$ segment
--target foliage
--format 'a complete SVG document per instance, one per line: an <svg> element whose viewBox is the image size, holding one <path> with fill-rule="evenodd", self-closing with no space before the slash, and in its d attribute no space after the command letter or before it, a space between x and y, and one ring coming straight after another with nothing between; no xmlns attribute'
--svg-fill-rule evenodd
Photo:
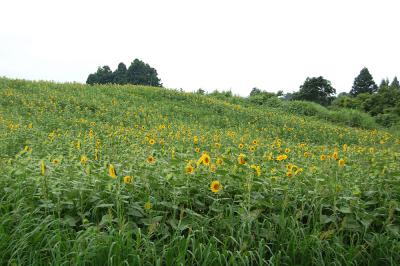
<svg viewBox="0 0 400 266"><path fill-rule="evenodd" d="M398 86L398 82L396 76L390 84L389 86L389 80L382 80L378 90L376 93L360 93L355 97L341 96L333 101L333 106L335 107L356 109L367 113L374 117L378 123L386 127L391 127L400 122L400 86Z"/></svg>
<svg viewBox="0 0 400 266"><path fill-rule="evenodd" d="M254 87L251 91L249 96L251 97L254 96L258 95L262 93L262 91L256 87Z"/></svg>
<svg viewBox="0 0 400 266"><path fill-rule="evenodd" d="M128 69L127 72L127 77L128 83L132 84L141 85L157 86L161 86L160 80L158 77L157 71L142 61L137 59L135 59L131 64Z"/></svg>
<svg viewBox="0 0 400 266"><path fill-rule="evenodd" d="M127 68L125 64L121 62L118 66L116 70L113 73L113 83L118 84L122 84L120 85L126 84L128 83Z"/></svg>
<svg viewBox="0 0 400 266"><path fill-rule="evenodd" d="M293 95L292 100L302 100L314 102L318 103L324 106L329 105L334 98L333 95L337 92L331 85L330 81L327 80L320 76L319 77L307 78L303 85L301 85L299 91Z"/></svg>
<svg viewBox="0 0 400 266"><path fill-rule="evenodd" d="M377 88L377 86L374 81L372 76L369 71L365 66L360 72L360 73L355 79L351 90L350 93L352 96L357 96L358 94L365 93L372 93L376 92Z"/></svg>
<svg viewBox="0 0 400 266"><path fill-rule="evenodd" d="M86 83L91 85L96 84L101 84L112 83L114 78L113 75L113 74L109 66L102 66L104 67L99 67L95 74L91 74L89 75Z"/></svg>
<svg viewBox="0 0 400 266"><path fill-rule="evenodd" d="M331 111L314 103L282 101L273 96L260 106L235 96L221 98L144 86L86 85L0 79L0 265L293 265L390 265L400 261L400 136L378 129L368 130L329 123L312 117L321 113L330 117ZM293 114L310 107L311 117ZM267 106L277 103L278 109Z"/></svg>
<svg viewBox="0 0 400 266"><path fill-rule="evenodd" d="M125 64L121 62L118 66L116 70L112 72L109 66L99 67L96 73L89 75L86 83L91 85L96 84L106 84L111 83L124 85L125 84L145 85L154 86L162 86L158 77L157 71L153 68L139 59L135 59L131 64L127 70Z"/></svg>

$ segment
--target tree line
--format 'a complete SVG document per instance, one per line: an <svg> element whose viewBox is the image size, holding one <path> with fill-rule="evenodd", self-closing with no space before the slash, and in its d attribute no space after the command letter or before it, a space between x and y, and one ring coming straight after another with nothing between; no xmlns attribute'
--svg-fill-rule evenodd
<svg viewBox="0 0 400 266"><path fill-rule="evenodd" d="M125 85L124 84L146 85L153 86L162 86L161 80L158 78L158 74L155 68L153 68L148 64L136 58L130 65L128 69L124 63L119 63L117 69L113 71L106 65L102 67L98 67L97 71L95 73L89 74L86 83L91 85L96 84L105 84L109 83Z"/></svg>
<svg viewBox="0 0 400 266"><path fill-rule="evenodd" d="M330 81L321 76L315 77L308 77L296 92L284 94L282 90L277 93L273 93L254 88L251 91L249 97L250 102L261 105L267 101L270 97L278 97L284 100L297 100L314 102L326 107L333 108L345 108L356 109L367 113L374 117L377 122L385 126L391 126L400 122L400 85L396 76L391 82L387 79L382 80L379 87L375 82L371 74L365 66L355 78L351 90L347 93L341 93L336 97L336 90L332 85ZM149 85L150 86L162 86L161 80L158 77L157 71L148 64L136 58L127 69L125 63L119 63L118 67L113 71L107 66L99 67L96 72L89 75L86 84L104 84L108 83L121 84ZM231 97L233 92L220 92L216 91L210 94L211 96L226 97ZM200 89L196 92L200 94L205 94L204 90Z"/></svg>
<svg viewBox="0 0 400 266"><path fill-rule="evenodd" d="M273 96L280 96L285 100L297 100L314 102L333 109L338 108L345 108L356 109L367 113L374 117L377 122L385 126L392 126L400 121L400 85L396 76L391 82L387 79L382 80L378 87L368 69L365 66L355 78L351 90L347 93L341 93L335 97L336 89L332 86L330 81L321 76L317 77L308 77L300 87L299 91L283 95L281 90L277 94L266 92L254 87L249 96L250 101L260 104L264 101Z"/></svg>

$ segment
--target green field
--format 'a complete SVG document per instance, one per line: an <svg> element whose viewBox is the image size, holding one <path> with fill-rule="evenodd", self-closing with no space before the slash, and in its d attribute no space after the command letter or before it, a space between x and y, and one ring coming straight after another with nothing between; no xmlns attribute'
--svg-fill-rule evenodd
<svg viewBox="0 0 400 266"><path fill-rule="evenodd" d="M209 96L151 87L107 85L95 86L14 80L0 78L0 265L266 265L395 265L400 263L400 137L379 129L364 129L333 123L312 117L296 115L281 108L259 107L255 105L229 102Z"/></svg>

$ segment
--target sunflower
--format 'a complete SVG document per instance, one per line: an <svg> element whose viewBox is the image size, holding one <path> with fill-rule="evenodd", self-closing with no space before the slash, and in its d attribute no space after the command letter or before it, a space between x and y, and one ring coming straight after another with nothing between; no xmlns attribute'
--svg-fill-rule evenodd
<svg viewBox="0 0 400 266"><path fill-rule="evenodd" d="M296 175L300 174L303 170L303 168L299 168L295 171L295 175Z"/></svg>
<svg viewBox="0 0 400 266"><path fill-rule="evenodd" d="M326 160L326 155L322 154L320 157L321 162L322 161Z"/></svg>
<svg viewBox="0 0 400 266"><path fill-rule="evenodd" d="M273 159L273 155L271 151L269 154L265 154L264 158L265 160L272 161Z"/></svg>
<svg viewBox="0 0 400 266"><path fill-rule="evenodd" d="M211 161L211 159L209 155L208 154L204 154L203 159L203 164L205 165L209 165Z"/></svg>
<svg viewBox="0 0 400 266"><path fill-rule="evenodd" d="M44 161L41 161L41 174L44 175L45 175L46 167Z"/></svg>
<svg viewBox="0 0 400 266"><path fill-rule="evenodd" d="M258 143L258 142L255 138L252 142L253 145L257 145Z"/></svg>
<svg viewBox="0 0 400 266"><path fill-rule="evenodd" d="M147 162L150 164L155 163L155 157L154 157L151 155L147 157Z"/></svg>
<svg viewBox="0 0 400 266"><path fill-rule="evenodd" d="M116 171L114 166L111 164L109 166L109 174L111 178L116 179L117 177Z"/></svg>
<svg viewBox="0 0 400 266"><path fill-rule="evenodd" d="M215 193L219 192L222 188L222 186L219 181L215 180L214 182L213 180L210 186L211 191L214 193Z"/></svg>
<svg viewBox="0 0 400 266"><path fill-rule="evenodd" d="M238 162L241 166L242 165L246 164L246 156L244 154L240 154L238 158Z"/></svg>
<svg viewBox="0 0 400 266"><path fill-rule="evenodd" d="M338 165L341 167L343 167L345 164L345 160L343 159L341 159L338 161Z"/></svg>
<svg viewBox="0 0 400 266"><path fill-rule="evenodd" d="M81 164L86 164L88 160L88 157L86 155L82 155L80 160Z"/></svg>
<svg viewBox="0 0 400 266"><path fill-rule="evenodd" d="M199 140L198 136L195 135L193 138L194 145L195 143L197 145Z"/></svg>
<svg viewBox="0 0 400 266"><path fill-rule="evenodd" d="M60 160L58 159L53 159L52 162L54 165L58 165L60 162Z"/></svg>
<svg viewBox="0 0 400 266"><path fill-rule="evenodd" d="M223 162L222 158L217 158L216 163L217 165L221 165Z"/></svg>
<svg viewBox="0 0 400 266"><path fill-rule="evenodd" d="M133 180L134 179L130 176L125 176L123 179L124 183L127 184L131 184Z"/></svg>
<svg viewBox="0 0 400 266"><path fill-rule="evenodd" d="M185 169L185 172L188 174L193 174L194 172L194 167L190 164L188 164Z"/></svg>
<svg viewBox="0 0 400 266"><path fill-rule="evenodd" d="M152 207L152 205L150 201L147 201L144 205L144 209L146 210L150 210Z"/></svg>
<svg viewBox="0 0 400 266"><path fill-rule="evenodd" d="M347 144L343 144L342 148L343 146L343 151L347 151L348 147L348 145Z"/></svg>
<svg viewBox="0 0 400 266"><path fill-rule="evenodd" d="M197 162L197 165L203 164L208 166L209 164L210 166L211 160L211 159L209 155L205 152L204 152L201 156Z"/></svg>
<svg viewBox="0 0 400 266"><path fill-rule="evenodd" d="M196 153L199 153L200 152L200 148L198 147L196 147L195 150Z"/></svg>
<svg viewBox="0 0 400 266"><path fill-rule="evenodd" d="M290 169L289 172L288 170L286 174L287 176L287 177L291 178L293 175L293 173Z"/></svg>
<svg viewBox="0 0 400 266"><path fill-rule="evenodd" d="M279 161L283 161L283 160L287 159L288 156L285 154L281 155L278 155L276 159Z"/></svg>
<svg viewBox="0 0 400 266"><path fill-rule="evenodd" d="M255 146L252 146L248 149L252 152L254 152L256 150Z"/></svg>
<svg viewBox="0 0 400 266"><path fill-rule="evenodd" d="M332 155L332 157L336 160L340 159L339 158L338 152L336 150Z"/></svg>
<svg viewBox="0 0 400 266"><path fill-rule="evenodd" d="M243 149L244 148L244 144L242 143L241 143L238 145L239 149Z"/></svg>
<svg viewBox="0 0 400 266"><path fill-rule="evenodd" d="M257 165L253 165L255 164L251 165L251 168L254 169L256 175L259 176L261 175L261 167Z"/></svg>
<svg viewBox="0 0 400 266"><path fill-rule="evenodd" d="M215 172L217 168L215 164L211 164L210 166L210 170L211 172Z"/></svg>
<svg viewBox="0 0 400 266"><path fill-rule="evenodd" d="M154 145L155 144L155 140L154 139L150 139L149 142L150 145Z"/></svg>
<svg viewBox="0 0 400 266"><path fill-rule="evenodd" d="M290 152L290 148L286 148L285 151L285 153L289 153Z"/></svg>

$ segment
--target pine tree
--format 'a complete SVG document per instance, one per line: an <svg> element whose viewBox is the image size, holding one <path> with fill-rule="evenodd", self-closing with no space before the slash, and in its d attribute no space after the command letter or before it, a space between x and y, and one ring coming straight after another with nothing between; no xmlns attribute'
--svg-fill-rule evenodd
<svg viewBox="0 0 400 266"><path fill-rule="evenodd" d="M360 72L360 74L355 78L352 89L351 89L350 93L352 96L356 96L361 93L372 93L377 91L377 86L374 81L372 76L366 67L364 67Z"/></svg>

